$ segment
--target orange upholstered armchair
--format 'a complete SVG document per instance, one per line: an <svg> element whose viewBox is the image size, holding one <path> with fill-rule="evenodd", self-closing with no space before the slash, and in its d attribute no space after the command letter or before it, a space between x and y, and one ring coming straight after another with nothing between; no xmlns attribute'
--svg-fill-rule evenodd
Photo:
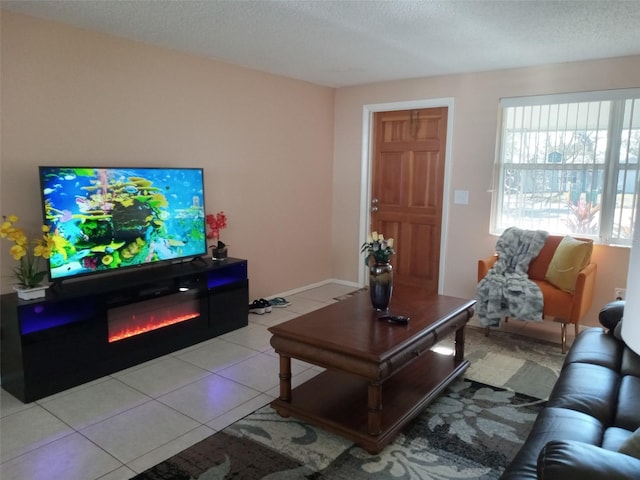
<svg viewBox="0 0 640 480"><path fill-rule="evenodd" d="M540 253L529 263L528 277L540 287L544 298L543 317L555 317L555 321L561 322L561 338L562 352L566 353L566 325L570 323L574 324L575 334L579 334L579 325L580 321L591 307L594 293L597 265L591 262L590 257L585 261L586 265L580 268L572 288L561 289L549 280L548 271L557 249L566 237L555 235L549 235ZM485 277L487 273L497 260L497 254L478 261L478 281ZM590 239L576 239L577 240L590 242Z"/></svg>

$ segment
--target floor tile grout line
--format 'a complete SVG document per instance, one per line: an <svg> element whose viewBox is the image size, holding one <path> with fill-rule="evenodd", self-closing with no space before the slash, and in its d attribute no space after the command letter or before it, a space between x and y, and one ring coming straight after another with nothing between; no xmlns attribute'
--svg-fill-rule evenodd
<svg viewBox="0 0 640 480"><path fill-rule="evenodd" d="M161 400L164 395L154 399L154 400L163 405L188 418L202 425L207 426L206 424L212 421L216 418L227 413L238 406L233 407L218 415L210 419L203 422L179 410L173 406L168 404ZM257 398L256 397L264 393L249 386L245 385L233 380L216 374L211 374L218 377L223 380L232 382L245 388L248 388L257 393L254 395L249 399Z"/></svg>
<svg viewBox="0 0 640 480"><path fill-rule="evenodd" d="M177 356L175 357L191 365L202 369L214 374L220 371L225 369L243 362L260 354L265 352L256 351L254 350L255 353L247 357L234 362L224 366L224 368L219 368L214 371L208 369L200 365L198 365L188 360L181 358ZM245 348L248 348L244 346L237 344L231 344L234 346L239 346ZM248 349L251 350L253 349Z"/></svg>

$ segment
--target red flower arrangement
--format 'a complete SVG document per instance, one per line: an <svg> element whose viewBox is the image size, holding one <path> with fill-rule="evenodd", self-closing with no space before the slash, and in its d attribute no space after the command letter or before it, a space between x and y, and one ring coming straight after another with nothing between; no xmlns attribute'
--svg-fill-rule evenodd
<svg viewBox="0 0 640 480"><path fill-rule="evenodd" d="M227 227L227 218L223 211L221 211L216 214L210 214L206 215L206 223L208 227L207 238L210 239L214 239L217 241L217 245L214 245L213 248L221 248L225 247L225 244L219 240L221 230Z"/></svg>

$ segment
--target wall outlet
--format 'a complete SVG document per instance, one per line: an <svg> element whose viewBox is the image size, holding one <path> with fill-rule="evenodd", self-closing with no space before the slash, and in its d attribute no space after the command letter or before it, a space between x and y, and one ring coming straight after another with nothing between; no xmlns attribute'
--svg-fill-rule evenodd
<svg viewBox="0 0 640 480"><path fill-rule="evenodd" d="M617 300L624 300L625 298L626 293L626 289L622 288L615 288L614 291L614 299Z"/></svg>

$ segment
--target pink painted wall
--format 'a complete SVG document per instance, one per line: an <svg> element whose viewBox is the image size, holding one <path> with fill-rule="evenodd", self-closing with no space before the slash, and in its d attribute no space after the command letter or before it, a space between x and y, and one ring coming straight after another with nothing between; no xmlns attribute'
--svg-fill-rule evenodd
<svg viewBox="0 0 640 480"><path fill-rule="evenodd" d="M1 115L0 214L19 214L22 225L36 232L41 220L37 166L41 164L139 166L187 166L205 168L207 212L226 211L229 227L221 233L233 256L249 259L250 297L259 298L325 280L332 275L330 257L331 227L334 89L250 70L202 58L3 11L1 22ZM10 291L10 268L16 264L8 254L8 242L1 241L2 292Z"/></svg>
<svg viewBox="0 0 640 480"><path fill-rule="evenodd" d="M491 173L494 160L499 98L506 97L634 87L640 86L640 56L606 60L552 65L540 67L416 79L339 89L336 93L335 113L333 243L335 251L334 276L338 278L357 279L363 262L350 250L358 241L362 189L360 185L364 106L383 103L453 98L453 134L449 183L450 197L446 199L448 210L446 221L446 251L444 256L445 276L440 282L443 294L466 297L475 297L477 260L492 253L497 237L489 234L491 196L487 191L491 183ZM585 324L598 325L597 314L601 306L612 300L614 287L625 286L629 253L629 248L597 246L592 259L598 263L597 294ZM469 191L469 205L453 205L453 193L456 189Z"/></svg>

